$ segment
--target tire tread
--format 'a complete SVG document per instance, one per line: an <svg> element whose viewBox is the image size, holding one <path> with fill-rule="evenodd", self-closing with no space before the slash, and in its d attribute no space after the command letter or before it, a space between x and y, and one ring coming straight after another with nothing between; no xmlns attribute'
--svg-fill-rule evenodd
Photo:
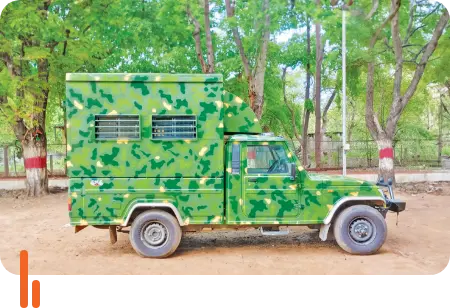
<svg viewBox="0 0 450 308"><path fill-rule="evenodd" d="M165 258L171 255L175 252L179 245L182 237L182 232L177 219L171 214L165 211L156 209L152 209L144 212L138 215L133 222L131 226L129 236L131 245L138 255L142 257L161 258ZM151 255L144 252L139 248L139 244L134 239L135 232L140 232L139 227L147 221L150 220L158 220L158 218L167 220L170 225L174 228L174 234L170 234L173 238L170 249L163 254L157 255Z"/></svg>
<svg viewBox="0 0 450 308"><path fill-rule="evenodd" d="M384 218L379 211L368 205L354 205L342 211L334 222L333 231L336 241L340 247L348 253L362 255L369 255L377 252L385 242L387 235L387 226ZM360 246L354 245L348 240L350 237L347 230L348 226L345 225L347 220L352 217L360 216L364 212L379 223L381 224L377 230L377 235L382 237L374 240L380 244L374 245Z"/></svg>

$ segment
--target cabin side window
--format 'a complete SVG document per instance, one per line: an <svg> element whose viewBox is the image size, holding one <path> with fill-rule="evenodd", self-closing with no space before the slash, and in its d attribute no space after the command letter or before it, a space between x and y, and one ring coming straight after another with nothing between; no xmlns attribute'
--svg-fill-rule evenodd
<svg viewBox="0 0 450 308"><path fill-rule="evenodd" d="M95 140L112 140L125 139L136 140L140 139L140 119L139 115L95 115Z"/></svg>
<svg viewBox="0 0 450 308"><path fill-rule="evenodd" d="M247 168L249 174L289 174L289 159L283 146L274 144L272 145L247 145Z"/></svg>
<svg viewBox="0 0 450 308"><path fill-rule="evenodd" d="M156 140L191 139L197 139L197 124L195 115L152 115L152 139Z"/></svg>

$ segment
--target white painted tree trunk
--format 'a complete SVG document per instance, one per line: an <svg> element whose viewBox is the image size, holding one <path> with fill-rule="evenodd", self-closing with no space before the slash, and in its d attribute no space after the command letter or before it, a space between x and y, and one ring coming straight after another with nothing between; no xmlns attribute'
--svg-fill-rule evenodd
<svg viewBox="0 0 450 308"><path fill-rule="evenodd" d="M387 183L388 179L392 179L393 183L395 183L395 179L394 160L393 144L392 140L386 139L380 139L376 141L378 146L379 154L379 177L383 177L384 181Z"/></svg>
<svg viewBox="0 0 450 308"><path fill-rule="evenodd" d="M23 144L23 157L25 165L26 175L25 185L27 190L27 196L34 197L44 195L48 193L48 183L46 163L46 158L47 154L46 149L44 143L31 140Z"/></svg>

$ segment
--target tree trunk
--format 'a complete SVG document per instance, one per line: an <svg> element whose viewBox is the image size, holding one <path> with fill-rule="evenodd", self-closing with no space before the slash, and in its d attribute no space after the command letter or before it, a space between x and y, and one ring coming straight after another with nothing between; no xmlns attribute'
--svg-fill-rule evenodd
<svg viewBox="0 0 450 308"><path fill-rule="evenodd" d="M308 156L308 128L309 124L310 112L309 110L305 110L304 114L303 133L302 140L303 144L302 148L303 148L302 156L302 160L303 166L307 167L309 163Z"/></svg>
<svg viewBox="0 0 450 308"><path fill-rule="evenodd" d="M257 119L261 120L263 110L264 98L263 94L258 94L257 92L255 99L255 112Z"/></svg>
<svg viewBox="0 0 450 308"><path fill-rule="evenodd" d="M209 15L210 13L209 0L205 0L204 3L204 9L205 31L206 42L207 52L207 73L214 73L215 69L214 58L214 53L211 34L210 23L210 19Z"/></svg>
<svg viewBox="0 0 450 308"><path fill-rule="evenodd" d="M315 83L315 117L316 121L315 126L315 156L316 168L321 168L321 153L322 155L321 146L322 141L321 134L321 105L320 107L321 99L321 66L322 62L321 31L321 25L318 19L315 23L316 45L316 60ZM316 0L317 9L320 9L320 0Z"/></svg>
<svg viewBox="0 0 450 308"><path fill-rule="evenodd" d="M381 176L387 184L388 179L392 179L393 183L395 184L394 160L393 141L388 138L381 138L376 140L379 151L379 180Z"/></svg>
<svg viewBox="0 0 450 308"><path fill-rule="evenodd" d="M251 75L247 77L248 89L248 95L250 108L256 113L255 111L256 101L256 86L253 78Z"/></svg>
<svg viewBox="0 0 450 308"><path fill-rule="evenodd" d="M264 71L262 74L263 76L258 78L252 79L253 81L249 87L251 90L250 94L249 92L250 97L250 101L253 97L253 109L258 120L259 119L260 120L262 116L263 111L264 99Z"/></svg>
<svg viewBox="0 0 450 308"><path fill-rule="evenodd" d="M306 76L305 102L304 109L304 115L303 130L302 139L303 143L302 148L303 149L302 154L302 160L303 166L308 167L308 129L309 125L310 111L306 107L307 102L309 102L310 98L311 76L311 66L310 62L311 48L310 25L310 20L307 16L307 27L306 31L307 41L307 53Z"/></svg>
<svg viewBox="0 0 450 308"><path fill-rule="evenodd" d="M302 139L297 129L297 122L296 118L295 109L290 106L288 100L287 101L286 88L286 80L287 66L286 66L282 68L282 81L283 87L282 85L283 91L283 100L291 115L291 120L293 127L293 132L300 146L298 147L301 149L303 142L302 144Z"/></svg>
<svg viewBox="0 0 450 308"><path fill-rule="evenodd" d="M265 74L267 63L267 54L270 37L270 23L269 4L269 0L264 0L262 9L265 14L264 18L263 33L261 40L260 46L260 50L258 56L256 60L256 64L253 75L254 87L255 98L254 105L253 109L258 119L261 119L263 111L264 99L264 84Z"/></svg>
<svg viewBox="0 0 450 308"><path fill-rule="evenodd" d="M236 26L232 27L232 33L242 61L244 72L247 78L249 99L250 106L259 120L261 118L264 104L264 80L267 61L267 53L270 36L270 23L269 0L264 0L262 10L265 12L264 17L263 33L259 47L259 53L256 59L256 66L252 69L247 58L239 32L238 28ZM227 18L232 18L235 14L235 1L225 0L225 5L227 16Z"/></svg>
<svg viewBox="0 0 450 308"><path fill-rule="evenodd" d="M322 137L322 141L325 135L327 127L328 120L327 115L328 111L332 104L337 93L337 86L333 91L323 111L322 116L321 139Z"/></svg>
<svg viewBox="0 0 450 308"><path fill-rule="evenodd" d="M39 129L35 131L39 133L35 135L30 131L28 132L22 144L23 148L23 155L26 173L26 183L25 181L28 196L33 197L44 195L48 193L48 183L46 163L47 152L46 149L46 135Z"/></svg>
<svg viewBox="0 0 450 308"><path fill-rule="evenodd" d="M355 118L356 110L355 103L351 100L349 100L349 103L352 109L352 110L350 113L351 117L349 121L348 120L349 126L347 130L347 142L350 143L351 143L352 139L352 134L353 130L356 126Z"/></svg>
<svg viewBox="0 0 450 308"><path fill-rule="evenodd" d="M203 73L207 73L208 72L208 68L206 63L203 57L203 53L201 43L201 39L200 35L201 29L200 23L198 21L194 16L191 11L189 6L187 6L186 11L189 18L190 18L194 25L194 30L192 34L195 42L195 46L197 58L199 62Z"/></svg>

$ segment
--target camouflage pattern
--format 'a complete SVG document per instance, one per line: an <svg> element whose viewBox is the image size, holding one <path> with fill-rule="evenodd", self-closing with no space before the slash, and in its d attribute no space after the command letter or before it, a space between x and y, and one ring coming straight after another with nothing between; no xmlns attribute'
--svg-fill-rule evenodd
<svg viewBox="0 0 450 308"><path fill-rule="evenodd" d="M377 186L368 182L341 176L331 176L306 172L297 157L290 152L285 140L281 137L270 136L234 135L230 139L227 145L226 156L227 167L226 182L226 201L227 224L318 224L322 223L337 202L344 197L382 197ZM291 180L290 175L249 174L247 166L247 146L252 145L272 145L270 144L283 146L291 163L295 163L297 176L295 180ZM241 145L241 167L240 174L231 174L231 147L233 143ZM250 182L249 178L256 178L256 182Z"/></svg>
<svg viewBox="0 0 450 308"><path fill-rule="evenodd" d="M67 164L69 177L86 177L90 178L103 177L173 177L179 174L185 177L223 177L223 104L221 98L223 92L221 75L192 75L192 82L185 82L185 75L179 75L180 82L175 82L175 75L161 74L67 74L66 102L68 151ZM151 115L197 115L197 140L173 140L167 141L151 139ZM95 140L95 130L94 125L95 115L140 115L141 129L141 140ZM186 165L186 161L192 162Z"/></svg>
<svg viewBox="0 0 450 308"><path fill-rule="evenodd" d="M283 138L256 134L261 133L261 128L253 112L240 98L223 90L222 75L206 75L138 74L67 74L66 102L68 153L69 196L71 204L70 221L72 225L123 225L135 204L142 203L164 203L173 205L178 212L183 224L302 224L321 223L336 203L345 196L381 196L376 186L366 182L340 177L332 177L307 173L298 160L289 150ZM273 145L282 145L290 163L296 164L297 176L293 181L288 174L247 174L247 147L251 145ZM190 140L152 140L151 115L195 115L197 120L197 138ZM138 115L140 119L140 138L136 140L95 140L95 115ZM233 144L239 144L241 161L239 174L232 174L232 153L231 148ZM225 134L233 135L225 142Z"/></svg>
<svg viewBox="0 0 450 308"><path fill-rule="evenodd" d="M224 218L223 193L223 178L184 178L180 177L168 178L101 178L102 185L96 187L91 185L92 179L70 179L70 195L72 203L72 209L70 213L71 223L75 225L122 225L134 204L141 203L170 203L176 207L185 224L216 224L223 223Z"/></svg>
<svg viewBox="0 0 450 308"><path fill-rule="evenodd" d="M227 134L245 133L252 134L260 134L262 130L258 120L253 111L242 99L235 95L226 91L223 91L222 99L224 103L224 133Z"/></svg>

